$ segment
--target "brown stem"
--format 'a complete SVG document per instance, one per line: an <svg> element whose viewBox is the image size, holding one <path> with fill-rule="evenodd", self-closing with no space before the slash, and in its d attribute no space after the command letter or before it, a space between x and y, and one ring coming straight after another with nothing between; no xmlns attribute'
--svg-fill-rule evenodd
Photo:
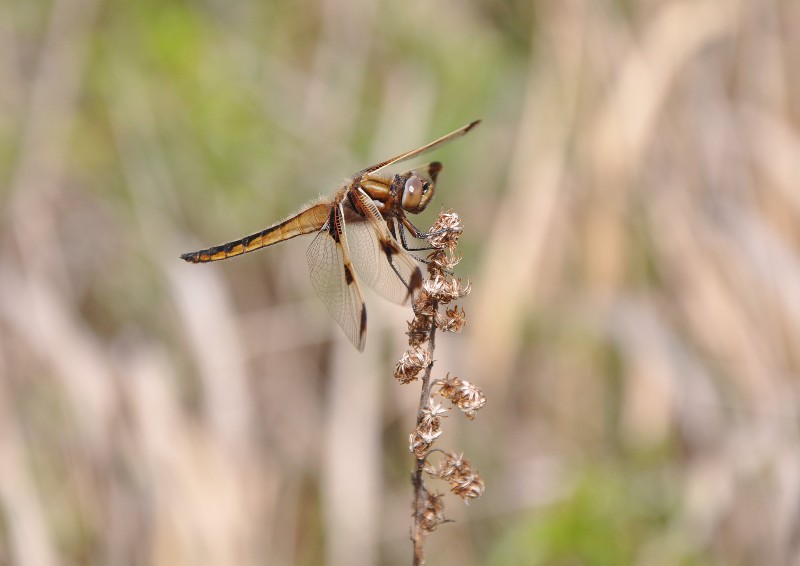
<svg viewBox="0 0 800 566"><path fill-rule="evenodd" d="M422 525L428 493L425 485L423 473L425 464L425 457L417 458L415 468L411 478L414 491L414 526L412 538L414 551L413 562L414 566L421 566L424 562L424 541L427 533L422 529ZM421 424L424 414L423 410L429 405L432 387L431 378L435 345L436 326L434 321L431 321L431 328L428 341L428 351L430 362L427 367L422 378L422 388L417 415L417 427ZM433 312L438 312L438 301L433 301Z"/></svg>

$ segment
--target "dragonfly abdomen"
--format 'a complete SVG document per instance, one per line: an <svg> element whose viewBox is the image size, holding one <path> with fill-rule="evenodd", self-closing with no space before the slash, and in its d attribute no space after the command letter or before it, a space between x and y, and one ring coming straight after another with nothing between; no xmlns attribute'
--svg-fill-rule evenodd
<svg viewBox="0 0 800 566"><path fill-rule="evenodd" d="M326 202L316 204L281 222L263 230L240 239L195 252L182 254L180 258L192 263L203 263L220 260L250 252L290 239L297 236L318 231L324 224L328 217L331 205Z"/></svg>

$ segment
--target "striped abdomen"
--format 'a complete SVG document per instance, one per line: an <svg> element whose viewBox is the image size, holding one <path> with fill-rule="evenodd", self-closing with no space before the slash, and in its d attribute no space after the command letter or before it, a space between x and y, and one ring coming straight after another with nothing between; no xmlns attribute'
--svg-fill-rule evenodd
<svg viewBox="0 0 800 566"><path fill-rule="evenodd" d="M237 240L202 250L180 255L181 259L194 263L201 263L220 260L246 253L301 235L319 231L328 219L331 206L331 202L321 202L305 209L299 213L277 224L258 232Z"/></svg>

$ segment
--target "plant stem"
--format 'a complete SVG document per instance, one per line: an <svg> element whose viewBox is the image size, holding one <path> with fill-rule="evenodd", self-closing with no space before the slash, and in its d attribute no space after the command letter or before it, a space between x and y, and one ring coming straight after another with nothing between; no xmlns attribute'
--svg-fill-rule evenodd
<svg viewBox="0 0 800 566"><path fill-rule="evenodd" d="M412 483L414 491L414 527L412 536L414 552L413 565L418 566L424 565L424 541L427 533L423 531L422 524L428 494L423 475L425 463L425 457L416 459L416 463L412 478ZM424 414L423 410L429 405L432 387L431 376L434 362L433 357L435 347L436 325L432 320L428 343L428 351L430 362L425 370L422 380L422 388L417 415L417 427L421 424ZM433 312L438 312L438 301L433 302Z"/></svg>

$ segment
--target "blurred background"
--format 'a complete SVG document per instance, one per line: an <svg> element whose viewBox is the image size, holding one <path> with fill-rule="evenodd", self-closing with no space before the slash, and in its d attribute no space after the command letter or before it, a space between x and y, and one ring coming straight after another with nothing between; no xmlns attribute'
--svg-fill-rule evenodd
<svg viewBox="0 0 800 566"><path fill-rule="evenodd" d="M14 0L0 3L0 564L41 565L408 564L412 458L408 450L420 385L401 386L391 378L411 312L366 292L371 328L364 355L351 347L316 296L306 274L306 237L226 262L197 266L181 262L178 255L261 230L375 161L420 145L479 117L484 124L432 156L446 164L433 205L414 223L427 228L441 208L455 208L465 224L458 275L473 282L464 333L438 339L434 376L450 372L483 387L489 402L473 423L451 413L437 446L467 455L486 480L486 493L468 506L445 495L447 523L427 539L428 564L792 564L800 560L800 396L800 3L780 0L611 1L421 0L222 1L218 0Z"/></svg>

